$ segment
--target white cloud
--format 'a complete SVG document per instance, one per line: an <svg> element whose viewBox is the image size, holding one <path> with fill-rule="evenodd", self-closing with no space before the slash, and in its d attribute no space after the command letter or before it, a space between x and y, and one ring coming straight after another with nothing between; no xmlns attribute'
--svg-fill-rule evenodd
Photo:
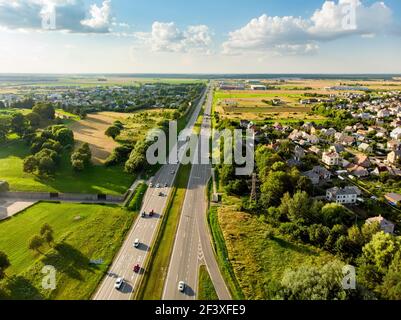
<svg viewBox="0 0 401 320"><path fill-rule="evenodd" d="M104 0L101 7L99 7L95 4L92 5L90 9L90 17L91 18L80 21L82 25L87 26L95 30L109 30L109 28L111 24L111 1L109 0Z"/></svg>
<svg viewBox="0 0 401 320"><path fill-rule="evenodd" d="M43 30L42 26L43 18L50 14L54 16L55 24L53 30L62 30L79 33L106 33L110 32L109 28L111 25L111 0L105 0L100 7L96 5L91 6L89 12L86 12L84 1L82 0L0 0L0 27L4 27L13 30Z"/></svg>
<svg viewBox="0 0 401 320"><path fill-rule="evenodd" d="M265 14L257 18L251 20L248 24L241 28L229 33L229 39L223 43L223 52L227 54L239 53L245 50L276 52L278 48L288 48L288 54L292 55L298 52L303 54L316 52L318 47L317 42L332 40L346 36L357 35L365 36L379 33L392 32L394 25L391 9L382 2L376 2L369 6L365 6L360 0L338 0L338 2L332 1L325 1L321 8L315 11L313 15L308 19L293 16L273 17ZM284 52L286 50L278 50Z"/></svg>
<svg viewBox="0 0 401 320"><path fill-rule="evenodd" d="M179 52L202 51L207 51L212 41L212 36L209 28L205 25L188 26L185 30L179 29L174 22L163 22L155 21L152 26L152 30L150 33L142 32L136 33L136 38L150 47L152 51L159 52Z"/></svg>

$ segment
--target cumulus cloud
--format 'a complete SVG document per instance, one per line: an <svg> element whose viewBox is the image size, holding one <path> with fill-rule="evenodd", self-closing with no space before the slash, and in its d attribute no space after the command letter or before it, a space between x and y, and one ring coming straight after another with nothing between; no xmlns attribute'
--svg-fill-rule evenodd
<svg viewBox="0 0 401 320"><path fill-rule="evenodd" d="M314 53L318 48L318 43L322 41L328 41L351 35L371 36L380 33L390 32L394 28L394 24L391 9L382 2L376 2L369 6L365 6L360 0L338 0L338 2L332 1L325 1L320 9L317 9L309 19L291 16L275 17L269 16L265 14L257 18L251 20L248 24L241 28L229 33L229 39L223 43L223 52L229 54L246 50L261 51L271 51L274 53L284 53L287 51L282 48L288 48L288 54L301 54Z"/></svg>
<svg viewBox="0 0 401 320"><path fill-rule="evenodd" d="M96 5L91 6L89 12L86 12L83 0L0 0L0 26L10 29L43 30L43 25L44 19L51 19L55 22L51 29L83 33L106 33L110 31L111 21L111 0L105 0L100 7Z"/></svg>
<svg viewBox="0 0 401 320"><path fill-rule="evenodd" d="M161 22L155 21L152 26L152 31L149 33L137 33L135 37L151 47L152 51L161 52L188 52L197 50L200 51L207 51L212 39L211 33L208 27L204 25L189 26L184 30L179 29L174 22Z"/></svg>

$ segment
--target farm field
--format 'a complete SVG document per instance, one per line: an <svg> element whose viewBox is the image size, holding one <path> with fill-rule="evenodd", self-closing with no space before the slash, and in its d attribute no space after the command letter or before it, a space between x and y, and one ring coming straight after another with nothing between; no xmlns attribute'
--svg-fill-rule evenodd
<svg viewBox="0 0 401 320"><path fill-rule="evenodd" d="M100 193L116 195L125 193L133 181L134 177L124 172L123 168L119 166L112 167L96 166L88 167L84 172L78 173L74 171L69 160L69 154L63 155L60 165L53 178L45 179L39 178L31 174L27 174L23 172L23 159L29 155L29 149L21 140L16 140L4 145L0 149L0 180L9 181L11 191L49 192L76 193Z"/></svg>
<svg viewBox="0 0 401 320"><path fill-rule="evenodd" d="M4 251L9 257L11 264L10 268L6 271L7 277L0 282L0 299L34 300L43 299L57 299L68 300L89 299L102 278L123 240L125 234L132 224L135 217L134 212L127 211L117 206L71 204L39 203L16 216L0 223L0 251ZM37 251L28 250L28 243L30 238L38 233L44 223L48 223L54 229L54 241L52 245L45 244ZM42 289L41 283L44 275L40 272L45 265L53 265L56 270L56 289L52 291ZM91 265L89 260L100 260L104 262L100 265Z"/></svg>
<svg viewBox="0 0 401 320"><path fill-rule="evenodd" d="M222 207L218 209L218 219L226 244L229 259L233 268L235 276L244 295L245 299L256 300L274 299L273 292L287 270L295 269L304 264L311 265L323 265L335 259L333 256L311 246L295 243L278 234L273 237L267 237L269 226L250 215L236 210L238 203L237 199L229 197L229 203L226 198Z"/></svg>
<svg viewBox="0 0 401 320"><path fill-rule="evenodd" d="M98 165L102 164L119 144L119 142L125 142L132 143L144 138L149 130L155 127L157 123L164 118L163 115L165 112L159 109L154 109L150 110L140 111L134 113L101 112L90 114L84 119L76 121L68 121L67 124L70 129L73 130L77 148L84 143L88 143L92 152L92 161ZM105 135L105 131L117 120L121 121L124 125L125 129L121 133L115 140Z"/></svg>

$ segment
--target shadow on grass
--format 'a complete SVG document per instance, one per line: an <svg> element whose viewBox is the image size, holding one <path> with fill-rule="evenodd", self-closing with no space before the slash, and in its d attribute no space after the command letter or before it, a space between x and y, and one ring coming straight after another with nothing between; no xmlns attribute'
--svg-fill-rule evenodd
<svg viewBox="0 0 401 320"><path fill-rule="evenodd" d="M82 281L84 280L80 272L82 270L88 271L93 273L98 268L94 265L90 265L90 260L77 249L68 244L64 243L60 243L55 246L55 250L53 250L45 255L42 261L45 265L49 265L54 266L57 271L65 274L69 277L78 280Z"/></svg>
<svg viewBox="0 0 401 320"><path fill-rule="evenodd" d="M5 286L6 290L0 289L0 299L13 300L43 300L44 298L37 288L33 286L31 282L25 278L21 276L14 276L9 278Z"/></svg>
<svg viewBox="0 0 401 320"><path fill-rule="evenodd" d="M306 247L301 245L297 245L280 238L274 237L271 240L273 241L281 247L281 248L294 251L299 253L311 255L316 255L318 254L314 251Z"/></svg>

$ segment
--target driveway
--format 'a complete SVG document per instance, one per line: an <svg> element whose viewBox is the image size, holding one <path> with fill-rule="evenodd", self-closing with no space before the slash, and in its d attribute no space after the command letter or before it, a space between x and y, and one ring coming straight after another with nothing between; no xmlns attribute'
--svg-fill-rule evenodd
<svg viewBox="0 0 401 320"><path fill-rule="evenodd" d="M27 200L9 199L0 198L0 220L3 220L14 215L31 206L35 203L38 202L33 200L31 201Z"/></svg>

